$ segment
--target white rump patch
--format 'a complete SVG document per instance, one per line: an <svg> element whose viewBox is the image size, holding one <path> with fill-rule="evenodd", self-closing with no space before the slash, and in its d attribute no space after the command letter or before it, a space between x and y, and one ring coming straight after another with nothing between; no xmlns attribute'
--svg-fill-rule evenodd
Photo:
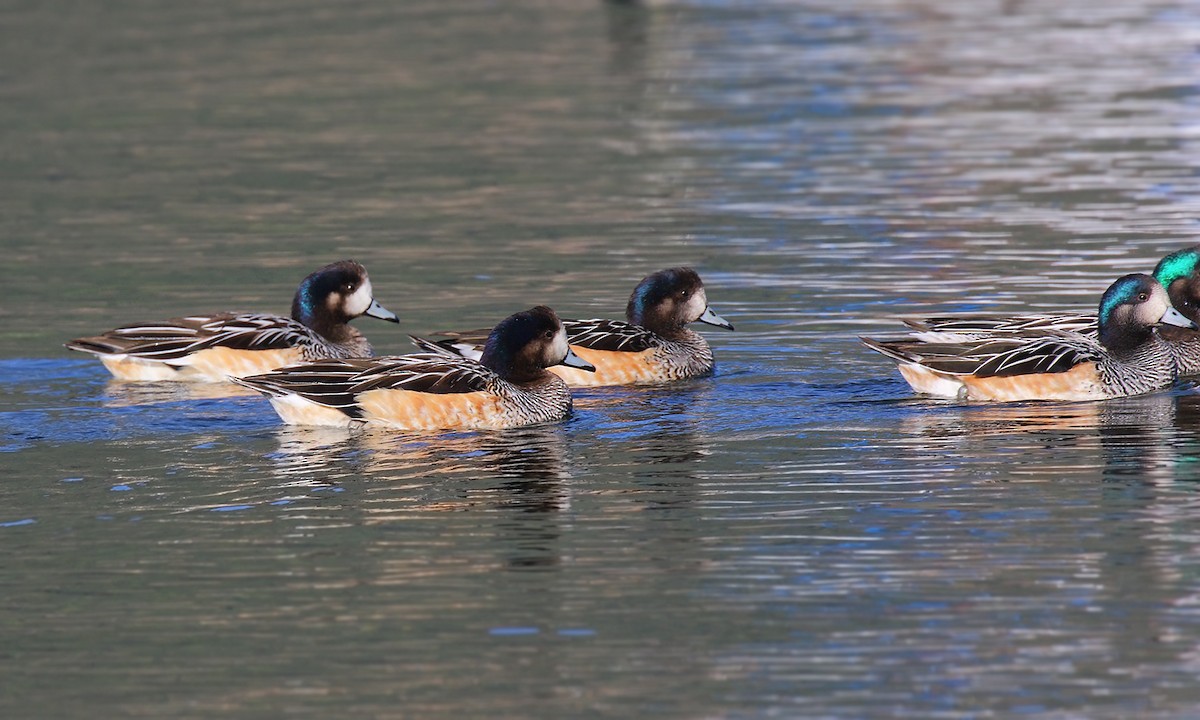
<svg viewBox="0 0 1200 720"><path fill-rule="evenodd" d="M953 399L959 398L965 387L964 383L951 375L938 372L916 363L902 363L897 367L901 374L914 391L939 397Z"/></svg>
<svg viewBox="0 0 1200 720"><path fill-rule="evenodd" d="M114 377L120 380L133 381L187 380L192 378L182 375L172 366L159 361L145 360L123 354L117 355L98 355L101 361Z"/></svg>
<svg viewBox="0 0 1200 720"><path fill-rule="evenodd" d="M270 396L269 399L274 409L285 423L293 425L313 425L343 427L350 427L355 423L354 419L339 410L315 403L298 395L289 393L281 396Z"/></svg>

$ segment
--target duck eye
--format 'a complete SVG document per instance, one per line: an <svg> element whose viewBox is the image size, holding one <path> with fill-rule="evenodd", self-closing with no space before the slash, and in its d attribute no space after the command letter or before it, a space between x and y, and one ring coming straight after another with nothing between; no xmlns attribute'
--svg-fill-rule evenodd
<svg viewBox="0 0 1200 720"><path fill-rule="evenodd" d="M342 287L342 291L349 293L353 292L355 286L351 283L345 283Z"/></svg>
<svg viewBox="0 0 1200 720"><path fill-rule="evenodd" d="M1138 294L1137 299L1139 302L1143 302L1147 300L1148 298L1148 294L1144 292Z"/></svg>
<svg viewBox="0 0 1200 720"><path fill-rule="evenodd" d="M555 333L549 330L545 330L543 334L544 339L549 340L553 339Z"/></svg>

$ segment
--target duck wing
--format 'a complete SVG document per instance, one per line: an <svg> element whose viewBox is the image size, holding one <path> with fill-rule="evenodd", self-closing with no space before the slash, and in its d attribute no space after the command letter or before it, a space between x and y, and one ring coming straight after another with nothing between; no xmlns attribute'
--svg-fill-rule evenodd
<svg viewBox="0 0 1200 720"><path fill-rule="evenodd" d="M241 350L261 350L284 349L313 342L312 332L306 327L290 318L269 314L244 314L222 313L169 319L161 322L132 324L114 329L97 336L77 339L67 343L67 347L97 354L125 354L151 360L168 361L179 359L200 350L216 347L225 347Z"/></svg>
<svg viewBox="0 0 1200 720"><path fill-rule="evenodd" d="M473 360L436 353L427 353L383 358L352 378L355 394L375 389L397 389L417 392L441 394L478 392L488 390L498 377L492 370Z"/></svg>
<svg viewBox="0 0 1200 720"><path fill-rule="evenodd" d="M433 353L448 356L455 356L478 360L482 355L489 331L481 329L464 332L443 331L432 334L448 338L443 340L432 340L411 335L409 337L413 344L425 353Z"/></svg>
<svg viewBox="0 0 1200 720"><path fill-rule="evenodd" d="M621 321L604 319L560 319L567 334L569 344L602 351L640 352L659 345L659 339L656 334L642 327ZM481 355L489 334L489 330L474 330L463 332L442 331L433 334L447 338L443 340L432 340L410 336L414 344L423 351L478 359Z"/></svg>
<svg viewBox="0 0 1200 720"><path fill-rule="evenodd" d="M581 320L561 320L568 337L569 344L591 349L605 351L638 352L660 345L659 338L656 334L640 326L621 321L602 319L585 319Z"/></svg>
<svg viewBox="0 0 1200 720"><path fill-rule="evenodd" d="M1064 314L1060 315L1027 315L1006 317L981 315L932 317L918 320L904 319L905 324L918 333L934 333L972 337L980 337L998 335L1014 335L1049 332L1070 332L1095 335L1097 331L1097 320L1095 315L1085 314Z"/></svg>
<svg viewBox="0 0 1200 720"><path fill-rule="evenodd" d="M1067 372L1082 362L1094 362L1103 358L1103 350L1094 340L1076 333L1048 333L1043 335L987 338L957 342L925 342L909 340L877 340L861 338L867 346L899 361L918 364L940 372L981 377L1001 377L1030 374Z"/></svg>
<svg viewBox="0 0 1200 720"><path fill-rule="evenodd" d="M487 391L496 377L491 370L472 360L430 353L374 358L325 360L284 367L265 374L231 380L270 396L298 395L318 404L340 409L354 416L357 396L370 390L393 389L436 394L463 393Z"/></svg>

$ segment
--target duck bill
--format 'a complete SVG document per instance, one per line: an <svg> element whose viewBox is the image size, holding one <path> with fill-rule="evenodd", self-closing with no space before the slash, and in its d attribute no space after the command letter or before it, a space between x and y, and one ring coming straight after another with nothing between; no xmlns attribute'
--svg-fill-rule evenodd
<svg viewBox="0 0 1200 720"><path fill-rule="evenodd" d="M562 365L579 369L591 372L596 372L595 366L589 363L578 356L568 347L567 356L559 363Z"/></svg>
<svg viewBox="0 0 1200 720"><path fill-rule="evenodd" d="M1170 307L1160 320L1160 324L1167 324L1195 330L1200 328L1196 323L1189 319L1173 307Z"/></svg>
<svg viewBox="0 0 1200 720"><path fill-rule="evenodd" d="M735 327L729 322L715 313L707 306L704 312L697 320L699 322L723 328L733 331Z"/></svg>
<svg viewBox="0 0 1200 720"><path fill-rule="evenodd" d="M383 307L379 302L373 299L371 303L364 313L365 315L399 324L399 319L397 315Z"/></svg>

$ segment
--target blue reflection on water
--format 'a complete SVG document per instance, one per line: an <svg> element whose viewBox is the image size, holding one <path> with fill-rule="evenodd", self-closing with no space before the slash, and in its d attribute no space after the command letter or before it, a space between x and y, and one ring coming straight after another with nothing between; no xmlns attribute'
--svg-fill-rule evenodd
<svg viewBox="0 0 1200 720"><path fill-rule="evenodd" d="M33 359L0 360L0 392L8 409L0 413L0 452L16 452L40 444L86 443L177 434L194 434L213 431L242 433L266 430L279 424L277 418L266 402L256 397L239 397L187 399L187 393L198 390L182 383L138 384L110 384L107 373L99 364L89 361ZM46 401L46 396L60 396L70 401L58 406ZM217 392L220 386L199 389L205 392ZM212 447L214 443L204 442L196 447Z"/></svg>

